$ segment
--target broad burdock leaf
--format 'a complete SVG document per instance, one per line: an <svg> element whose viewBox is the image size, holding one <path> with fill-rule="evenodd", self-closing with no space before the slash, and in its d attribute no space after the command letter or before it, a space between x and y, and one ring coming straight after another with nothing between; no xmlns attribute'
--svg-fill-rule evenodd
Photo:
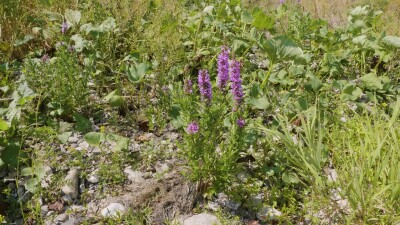
<svg viewBox="0 0 400 225"><path fill-rule="evenodd" d="M400 37L394 36L384 36L386 37L382 38L382 42L388 47L395 48L400 48Z"/></svg>
<svg viewBox="0 0 400 225"><path fill-rule="evenodd" d="M123 105L124 103L124 99L123 97L119 95L117 90L114 90L105 97L103 98L113 107L119 107Z"/></svg>
<svg viewBox="0 0 400 225"><path fill-rule="evenodd" d="M91 145L97 146L101 144L101 142L105 141L106 139L106 135L104 133L94 132L88 132L84 137L85 141Z"/></svg>
<svg viewBox="0 0 400 225"><path fill-rule="evenodd" d="M143 81L143 79L147 72L150 66L149 66L147 62L140 63L142 64L132 66L127 70L128 80L134 83L139 83Z"/></svg>
<svg viewBox="0 0 400 225"><path fill-rule="evenodd" d="M360 78L360 79L366 87L368 89L372 90L383 89L383 85L381 79L374 73L369 73Z"/></svg>
<svg viewBox="0 0 400 225"><path fill-rule="evenodd" d="M261 98L255 99L257 98L251 98L249 101L250 104L257 108L262 110L269 109L271 106L270 102L265 98Z"/></svg>
<svg viewBox="0 0 400 225"><path fill-rule="evenodd" d="M39 179L37 178L33 178L28 180L27 181L24 186L25 186L25 189L30 192L34 194L38 191L38 189ZM21 195L20 197L22 197Z"/></svg>
<svg viewBox="0 0 400 225"><path fill-rule="evenodd" d="M275 20L271 17L267 16L261 9L257 9L253 11L252 15L254 19L253 18L252 25L255 27L259 29L271 29L273 28L275 24Z"/></svg>
<svg viewBox="0 0 400 225"><path fill-rule="evenodd" d="M252 24L254 19L250 12L246 11L248 10L243 10L241 13L241 21L245 24Z"/></svg>
<svg viewBox="0 0 400 225"><path fill-rule="evenodd" d="M292 40L285 36L279 36L269 40L265 39L267 38L262 38L260 41L261 48L267 53L270 59L273 63L276 63L281 61L292 60L298 60L302 59L303 53L302 49L295 43Z"/></svg>
<svg viewBox="0 0 400 225"><path fill-rule="evenodd" d="M62 133L58 135L57 134L57 138L62 142L60 143L65 144L67 143L70 136L71 136L72 132L66 132Z"/></svg>
<svg viewBox="0 0 400 225"><path fill-rule="evenodd" d="M81 13L82 12L78 11L67 9L65 13L65 17L70 26L71 24L74 25L79 24L79 23L81 19Z"/></svg>
<svg viewBox="0 0 400 225"><path fill-rule="evenodd" d="M26 176L24 177L29 176L34 176L34 173L32 167L27 167L23 169L22 169L20 173L21 176Z"/></svg>

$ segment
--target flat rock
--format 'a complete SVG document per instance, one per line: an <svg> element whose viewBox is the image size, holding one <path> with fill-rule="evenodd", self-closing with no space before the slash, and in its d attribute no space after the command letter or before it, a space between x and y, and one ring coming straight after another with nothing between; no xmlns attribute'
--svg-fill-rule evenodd
<svg viewBox="0 0 400 225"><path fill-rule="evenodd" d="M219 225L221 224L217 217L211 214L206 213L202 213L200 214L194 215L188 218L183 221L183 225Z"/></svg>
<svg viewBox="0 0 400 225"><path fill-rule="evenodd" d="M118 216L116 215L123 214L125 212L125 208L122 204L118 203L112 203L109 205L101 211L102 216L105 217Z"/></svg>
<svg viewBox="0 0 400 225"><path fill-rule="evenodd" d="M145 174L142 172L138 171L134 171L130 168L132 167L128 167L124 169L124 173L127 175L128 179L132 181L133 182L142 182L146 179L144 179Z"/></svg>
<svg viewBox="0 0 400 225"><path fill-rule="evenodd" d="M77 199L79 190L78 181L78 169L71 169L68 173L64 180L66 183L61 189L63 193L73 200Z"/></svg>
<svg viewBox="0 0 400 225"><path fill-rule="evenodd" d="M258 211L256 215L259 220L264 221L273 220L277 220L282 214L281 212L271 207L265 206Z"/></svg>

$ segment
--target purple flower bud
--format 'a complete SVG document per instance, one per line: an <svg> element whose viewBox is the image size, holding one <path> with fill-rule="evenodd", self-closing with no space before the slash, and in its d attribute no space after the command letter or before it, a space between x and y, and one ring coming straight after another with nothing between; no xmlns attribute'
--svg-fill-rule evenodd
<svg viewBox="0 0 400 225"><path fill-rule="evenodd" d="M240 62L236 61L237 60L232 60L230 67L231 67L230 73L231 89L232 94L235 101L236 105L240 105L241 101L242 102L244 94L243 93L242 85L242 81L240 78Z"/></svg>
<svg viewBox="0 0 400 225"><path fill-rule="evenodd" d="M194 122L191 122L188 126L186 130L188 134L194 134L198 132L199 131L199 127L197 123L198 122L192 121Z"/></svg>
<svg viewBox="0 0 400 225"><path fill-rule="evenodd" d="M46 63L50 61L50 58L48 54L44 54L41 58L41 61Z"/></svg>
<svg viewBox="0 0 400 225"><path fill-rule="evenodd" d="M212 97L212 86L210 81L210 77L207 70L205 69L199 71L198 81L198 85L200 90L200 95L201 93L202 100L207 100L211 101Z"/></svg>
<svg viewBox="0 0 400 225"><path fill-rule="evenodd" d="M190 79L186 79L184 82L184 90L186 94L192 94L193 90L192 89L192 81Z"/></svg>
<svg viewBox="0 0 400 225"><path fill-rule="evenodd" d="M245 120L241 118L236 121L236 122L239 127L242 128L245 126Z"/></svg>
<svg viewBox="0 0 400 225"><path fill-rule="evenodd" d="M221 52L218 57L218 77L217 86L222 89L225 87L229 79L229 48L226 46L222 46L221 48Z"/></svg>
<svg viewBox="0 0 400 225"><path fill-rule="evenodd" d="M67 23L65 21L62 23L61 30L62 34L64 34L68 29L69 28Z"/></svg>

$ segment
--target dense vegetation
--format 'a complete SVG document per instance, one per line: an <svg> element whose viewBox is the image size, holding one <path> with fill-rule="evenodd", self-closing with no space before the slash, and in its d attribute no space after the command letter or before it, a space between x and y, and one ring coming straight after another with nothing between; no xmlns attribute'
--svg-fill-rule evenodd
<svg viewBox="0 0 400 225"><path fill-rule="evenodd" d="M281 211L280 217L264 221L279 224L393 224L400 223L400 119L400 40L382 19L382 11L368 5L347 9L348 19L341 27L310 14L299 1L276 1L267 8L257 7L247 1L233 0L203 1L190 0L172 1L103 1L85 0L78 3L43 1L7 1L1 8L3 14L0 69L0 171L5 174L16 173L15 189L1 180L1 204L7 204L0 221L10 221L21 216L32 224L43 222L39 205L56 201L60 197L57 191L62 184L66 168L78 167L84 172L93 161L99 160L100 189L105 190L126 183L123 171L127 164L138 169L166 159L179 158L184 165L186 178L197 183L203 202L222 192L254 213L265 205ZM171 130L180 134L179 138L170 142L177 146L177 151L167 151L164 146L156 148L151 140L144 143L148 146L137 157L131 148L136 131L158 134ZM56 147L66 143L76 133L81 134L89 145L101 148L111 143L113 151L104 154L102 158L88 159L84 152L70 147L68 158ZM146 223L142 212L104 220L106 224L131 224ZM23 186L32 196L25 202L15 193L21 179L25 180ZM55 172L48 185L42 185L49 167ZM262 195L262 201L251 205L245 200ZM227 224L233 224L236 218L222 214ZM24 9L46 8L23 15Z"/></svg>

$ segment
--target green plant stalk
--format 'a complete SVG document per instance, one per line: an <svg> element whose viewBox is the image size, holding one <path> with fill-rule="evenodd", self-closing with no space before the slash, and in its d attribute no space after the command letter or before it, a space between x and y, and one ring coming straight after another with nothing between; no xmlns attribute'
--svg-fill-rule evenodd
<svg viewBox="0 0 400 225"><path fill-rule="evenodd" d="M261 85L261 89L264 89L265 86L268 82L269 78L274 66L274 64L272 61L271 64L267 73Z"/></svg>

